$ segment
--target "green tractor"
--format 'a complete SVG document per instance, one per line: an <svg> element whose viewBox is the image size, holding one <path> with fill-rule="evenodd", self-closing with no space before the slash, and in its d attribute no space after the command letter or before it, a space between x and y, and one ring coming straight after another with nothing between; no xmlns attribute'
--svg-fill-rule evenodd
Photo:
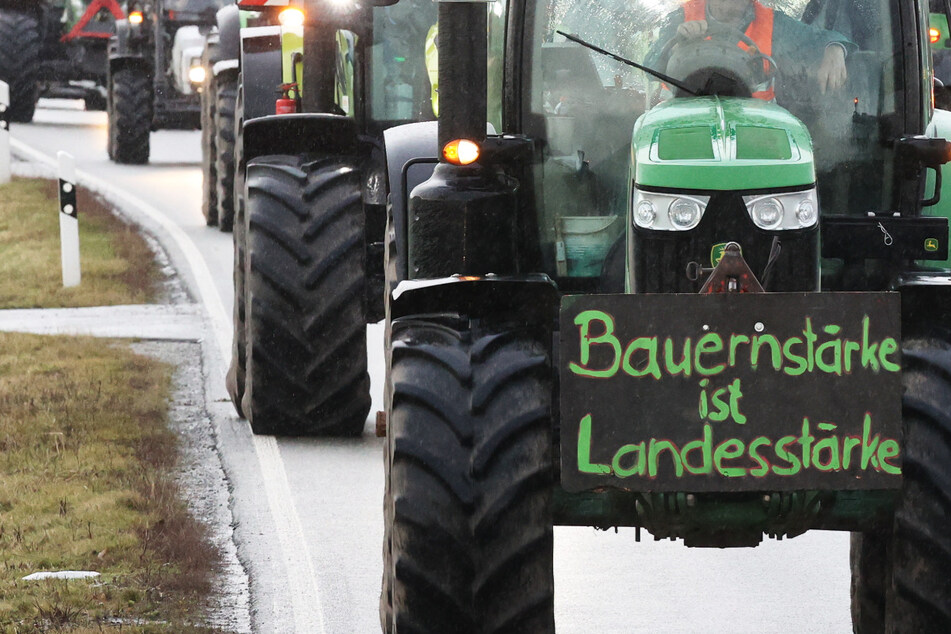
<svg viewBox="0 0 951 634"><path fill-rule="evenodd" d="M388 185L383 150L384 131L397 125L436 118L425 57L426 35L436 24L436 5L429 0L367 3L320 1L287 2L243 0L238 6L261 10L284 5L277 25L242 29L234 147L234 348L226 386L237 410L248 418L255 433L290 434L357 435L363 432L370 406L365 327L383 317L383 262ZM217 162L219 182L227 168Z"/></svg>
<svg viewBox="0 0 951 634"><path fill-rule="evenodd" d="M821 529L852 532L852 612L855 632L951 632L951 364L949 228L951 190L942 176L951 154L951 113L933 109L927 6L918 0L765 1L734 17L706 12L726 3L568 0L462 2L439 3L439 122L411 136L391 129L385 146L391 189L387 257L385 498L381 622L385 632L553 632L553 525L629 527L694 547L748 547Z"/></svg>

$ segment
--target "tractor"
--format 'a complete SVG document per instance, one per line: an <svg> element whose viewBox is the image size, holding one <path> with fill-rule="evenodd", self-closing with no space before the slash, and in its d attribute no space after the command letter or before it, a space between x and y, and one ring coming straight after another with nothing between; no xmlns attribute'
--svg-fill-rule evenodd
<svg viewBox="0 0 951 634"><path fill-rule="evenodd" d="M201 64L205 35L215 24L216 11L231 0L127 0L127 18L116 23L116 35L110 40L108 59L108 155L113 161L123 164L143 164L148 162L150 151L150 132L163 129L199 129L201 117L199 91L204 81L204 69Z"/></svg>
<svg viewBox="0 0 951 634"><path fill-rule="evenodd" d="M559 0L477 1L439 1L439 122L387 130L384 145L390 186L386 263L385 522L380 616L384 632L554 632L553 526L630 527L695 548L745 548L819 529L851 532L852 620L855 632L951 632L951 586L947 573L951 548L951 261L949 255L951 113L933 108L928 6L919 0L771 1L753 4L747 29L711 20L701 30L677 29L706 15L704 2ZM818 61L827 56L844 64L834 79Z"/></svg>
<svg viewBox="0 0 951 634"><path fill-rule="evenodd" d="M239 8L268 11L276 5L283 8L276 25L242 28L240 62L220 66L241 68L235 109L234 210L234 345L227 386L235 408L249 420L254 433L352 436L362 433L370 406L366 326L383 318L383 263L388 182L382 153L384 131L397 125L435 119L433 91L427 68L425 39L436 23L436 5L429 0L407 0L364 3L323 0L300 2L243 0ZM216 162L218 182L225 182L229 166ZM216 74L219 95L225 82Z"/></svg>
<svg viewBox="0 0 951 634"><path fill-rule="evenodd" d="M87 110L104 110L106 105L106 59L108 42L115 29L115 21L125 17L117 0L1 0L0 5L0 79L10 85L10 120L14 122L31 122L39 97L84 99Z"/></svg>

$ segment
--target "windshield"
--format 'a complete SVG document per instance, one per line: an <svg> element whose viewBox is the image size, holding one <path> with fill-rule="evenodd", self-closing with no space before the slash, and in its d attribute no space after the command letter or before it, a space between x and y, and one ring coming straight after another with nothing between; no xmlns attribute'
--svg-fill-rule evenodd
<svg viewBox="0 0 951 634"><path fill-rule="evenodd" d="M669 0L551 0L534 17L529 99L523 102L526 133L546 140L544 160L535 179L545 241L556 245L567 229L563 218L588 217L619 217L625 213L630 182L630 138L636 119L646 111L686 94L640 70L567 40L558 31L569 33L620 56L681 79L689 74L709 94L752 96L776 102L805 124L812 137L821 210L825 214L858 214L890 208L889 152L879 140L884 121L902 121L902 65L897 10L889 0L847 0L835 3L818 0L764 0L762 5L746 0L695 0L685 3ZM706 20L710 39L730 42L699 57L682 54L671 42L687 21ZM703 68L731 66L736 69L741 86L706 81ZM623 222L617 221L608 231L623 234ZM768 13L769 23L756 19Z"/></svg>

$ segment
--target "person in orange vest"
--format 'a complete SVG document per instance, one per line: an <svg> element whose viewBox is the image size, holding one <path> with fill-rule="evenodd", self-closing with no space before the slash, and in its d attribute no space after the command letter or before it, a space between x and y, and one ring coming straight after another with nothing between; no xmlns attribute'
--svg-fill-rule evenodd
<svg viewBox="0 0 951 634"><path fill-rule="evenodd" d="M847 79L846 56L855 46L842 34L798 21L777 10L768 8L756 0L689 0L669 15L645 60L645 65L654 69L664 45L675 36L687 39L704 37L711 22L731 26L744 33L755 42L761 52L774 58L781 72L804 66L814 70L820 92L835 91L844 86ZM774 97L771 91L753 95L768 100Z"/></svg>

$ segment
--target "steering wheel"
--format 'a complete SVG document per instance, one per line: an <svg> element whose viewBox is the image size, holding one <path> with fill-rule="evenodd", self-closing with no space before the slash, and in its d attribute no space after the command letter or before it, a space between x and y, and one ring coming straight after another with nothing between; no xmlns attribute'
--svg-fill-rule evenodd
<svg viewBox="0 0 951 634"><path fill-rule="evenodd" d="M765 84L772 84L778 72L778 68L772 57L763 53L752 38L735 27L710 21L705 36L698 38L686 38L678 34L666 42L658 57L658 69L674 78L684 81L703 69L723 69L745 83L751 94L756 91L756 87ZM740 41L748 47L745 51L736 46Z"/></svg>

